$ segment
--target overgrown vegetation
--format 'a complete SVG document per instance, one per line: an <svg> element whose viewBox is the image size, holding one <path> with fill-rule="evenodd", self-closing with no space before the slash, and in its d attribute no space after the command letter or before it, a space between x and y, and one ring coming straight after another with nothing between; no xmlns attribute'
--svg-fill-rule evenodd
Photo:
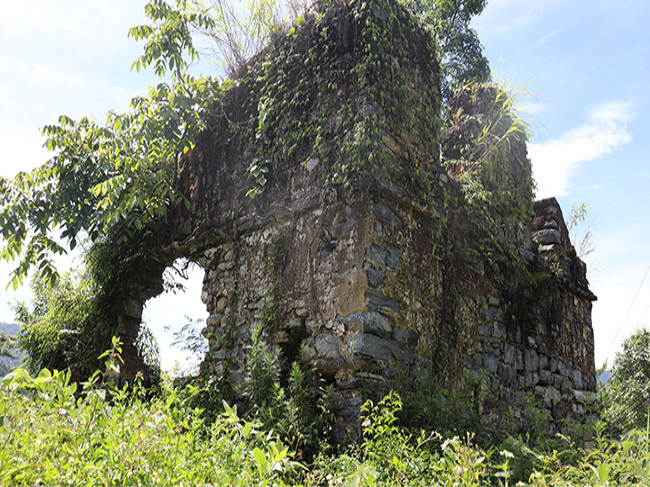
<svg viewBox="0 0 650 487"><path fill-rule="evenodd" d="M47 277L34 277L31 284L34 297L32 303L20 302L14 306L17 322L22 328L17 344L26 353L24 366L34 374L45 368L70 371L75 381L87 377L98 367L97 357L111 340L111 334L120 330L119 324L111 321L115 315L110 303L116 302L107 293L124 291L107 289L101 286L93 260L106 257L107 252L100 252L100 246L95 246L93 253L87 257L88 266L81 270L73 270L65 274L53 285ZM148 368L149 379L154 382L160 378L160 362L157 344L146 325L142 325L135 345ZM139 270L137 265L124 268L135 275ZM119 272L120 267L107 265L98 267ZM118 252L112 254L117 257Z"/></svg>
<svg viewBox="0 0 650 487"><path fill-rule="evenodd" d="M4 378L0 386L0 479L3 485L185 485L282 486L286 485L319 486L508 486L536 486L646 485L650 480L650 433L649 429L628 431L620 441L606 437L602 422L592 425L593 441L588 447L577 447L567 436L545 447L527 444L520 438L509 437L500 445L481 445L471 434L447 437L431 430L406 429L400 425L403 405L398 395L390 393L378 403L367 402L362 409L363 442L341 451L322 451L309 462L277 436L287 434L274 426L275 417L269 402L242 420L234 408L223 402L221 412L206 423L201 408L195 407L198 390L194 385L179 389L165 382L153 395L137 384L130 389L117 387L109 380L120 360L120 342L113 339L113 348L102 355L104 367L82 384L72 381L70 372L42 370L36 378L21 368Z"/></svg>
<svg viewBox="0 0 650 487"><path fill-rule="evenodd" d="M87 240L91 248L95 306L86 309L96 345L88 354L93 355L116 333L126 337L121 328L137 326L125 318L125 304L129 299L142 300L158 293L161 285L156 273L177 258L174 244L195 238L190 221L195 183L186 167L199 134L225 115L219 102L239 84L256 87L241 108L246 114L245 121L226 124L226 135L245 138L251 197L262 193L267 182L312 161L325 167L324 180L347 187L363 168L388 185L401 184L430 205L440 151L438 134L441 128L441 78L446 79L447 93L469 81L485 81L490 77L478 40L469 26L470 19L484 8L485 1L465 0L427 2L341 1L319 3L282 28L276 0L253 2L247 20L237 20L233 8L223 1L213 0L208 7L197 1L176 0L176 4L153 0L145 6L150 23L132 28L129 36L144 42L143 54L133 63L136 70L152 68L162 81L145 96L134 98L127 113L110 112L104 124L84 118L76 121L64 116L42 129L53 158L31 173L21 173L11 182L0 178L0 258L19 261L12 278L16 287L30 271L54 284L59 276L51 258ZM238 82L190 74L189 67L199 56L197 35L214 41L231 74L238 73ZM297 15L305 9L300 1L293 1L285 10ZM506 195L501 187L491 190L491 195ZM133 348L126 342L125 355ZM480 201L504 201L488 197ZM257 50L255 62L247 64Z"/></svg>
<svg viewBox="0 0 650 487"><path fill-rule="evenodd" d="M617 353L613 366L611 377L601 392L603 406L602 417L611 432L618 434L622 434L634 428L641 429L648 427L650 415L650 331L641 328L623 342L621 351Z"/></svg>
<svg viewBox="0 0 650 487"><path fill-rule="evenodd" d="M572 437L550 439L540 430L496 445L482 444L466 430L474 421L475 397L445 396L435 379L403 392L405 403L392 391L382 401L363 405L363 442L338 451L331 441L335 407L332 392L302 358L286 365L263 338L263 328L255 331L241 389L231 382L229 368L204 372L199 380L182 389L163 381L159 388L145 391L139 383L119 388L113 384L122 350L118 340L106 354L103 372L94 372L100 350L123 324L114 320L130 295L156 294L164 284L150 276L166 266L165 256L150 253L158 241L168 239L172 217L190 209L192 187L186 187L183 170L198 133L212 121L214 105L234 83L188 75L189 62L198 56L192 37L195 28L209 35L224 49L228 73L238 73L271 36L278 35L277 44L262 56L252 84L259 87L258 98L249 101L252 116L244 126L229 128L249 139L251 196L262 193L274 167L289 162L329 161L326 179L346 187L357 169L367 167L389 181L415 187L426 203L438 174L432 169L440 154L441 105L447 109L446 131L461 130L444 160L444 169L460 182L465 199L479 217L477 251L491 259L494 253L513 254L503 242L516 242L530 204L532 183L526 159L509 157L526 139L526 128L503 91L478 84L453 92L470 81L488 81L487 64L468 21L485 7L484 0L407 2L419 15L419 20L385 1L330 4L312 18L311 30L301 26L306 20L300 16L282 32L272 1L257 3L247 22L237 24L226 4L215 0L210 11L197 2L152 0L146 8L153 25L135 27L130 35L147 43L135 69L150 67L166 78L145 97L133 99L130 113L110 114L105 124L63 117L43 130L54 158L30 174L20 174L13 183L0 179L0 235L4 240L1 258L22 259L13 276L17 285L32 267L37 269L35 305L18 305L22 345L29 353L29 370L16 369L0 386L0 482L4 485L302 485L306 486L525 485L646 485L650 480L650 435L639 414L622 421L615 406L634 399L624 393L638 376L623 364L603 398L610 431L621 436L608 439L603 423L590 425L593 443L576 445ZM72 248L87 236L92 243L87 275L65 275L53 288L57 275L49 257L66 250L53 235L55 228ZM357 64L351 65L344 30L346 21L355 23ZM139 352L156 363L155 347L145 333ZM273 299L268 300L266 328L273 329L276 312ZM421 70L408 71L411 53L418 53ZM241 419L234 403L247 404ZM633 349L649 349L642 339ZM292 75L299 66L305 79Z"/></svg>

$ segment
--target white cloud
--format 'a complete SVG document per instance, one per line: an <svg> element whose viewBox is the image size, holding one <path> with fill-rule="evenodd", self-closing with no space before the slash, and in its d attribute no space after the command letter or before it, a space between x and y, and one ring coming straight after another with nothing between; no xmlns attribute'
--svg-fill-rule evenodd
<svg viewBox="0 0 650 487"><path fill-rule="evenodd" d="M650 275L646 279L643 286L639 287L649 263L640 261L624 266L618 265L607 270L601 278L595 279L591 283L591 288L598 298L594 304L592 316L595 339L595 355L596 365L600 366L606 359L611 367L616 352L620 350L622 342L639 328L650 328L650 312L647 307L650 303ZM638 296L633 300L638 290Z"/></svg>
<svg viewBox="0 0 650 487"><path fill-rule="evenodd" d="M531 100L520 103L517 107L517 111L523 114L530 115L540 115L548 110L549 106L543 103L536 101Z"/></svg>
<svg viewBox="0 0 650 487"><path fill-rule="evenodd" d="M602 104L589 111L587 121L582 125L566 132L559 137L545 142L529 144L528 148L533 167L533 173L538 185L537 197L562 196L567 194L572 177L584 162L595 160L610 153L631 141L631 136L627 129L627 123L634 117L632 104L628 102L615 101Z"/></svg>
<svg viewBox="0 0 650 487"><path fill-rule="evenodd" d="M557 31L554 30L545 35L536 42L536 46L541 46L557 35Z"/></svg>

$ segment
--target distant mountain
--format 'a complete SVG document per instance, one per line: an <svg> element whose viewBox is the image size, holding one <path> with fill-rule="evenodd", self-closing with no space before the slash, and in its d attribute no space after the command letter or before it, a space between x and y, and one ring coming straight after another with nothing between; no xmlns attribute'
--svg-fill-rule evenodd
<svg viewBox="0 0 650 487"><path fill-rule="evenodd" d="M598 381L599 385L603 386L607 384L610 379L613 373L609 370L605 370L599 374L598 377Z"/></svg>
<svg viewBox="0 0 650 487"><path fill-rule="evenodd" d="M11 352L14 357L0 356L0 377L4 376L13 368L20 364L21 361L24 354L20 349L12 349ZM14 335L20 332L20 326L16 324L0 323L0 332L4 332L8 335Z"/></svg>
<svg viewBox="0 0 650 487"><path fill-rule="evenodd" d="M0 332L4 332L8 334L9 335L13 335L19 332L20 330L20 326L16 324L12 324L4 323L0 322Z"/></svg>

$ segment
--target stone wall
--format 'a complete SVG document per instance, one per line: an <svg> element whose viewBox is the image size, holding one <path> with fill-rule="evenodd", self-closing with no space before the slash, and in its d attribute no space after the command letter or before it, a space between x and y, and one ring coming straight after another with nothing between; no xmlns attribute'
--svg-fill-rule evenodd
<svg viewBox="0 0 650 487"><path fill-rule="evenodd" d="M173 237L164 249L170 261L181 255L199 260L206 271L202 297L210 314L205 332L211 343L207 359L218 367L228 361L235 381L243 380L253 331L261 328L263 339L280 350L286 363L295 359L301 345L324 379L335 386L338 402L338 439L357 438L359 409L364 399L393 386L400 372L408 369L416 387L417 377L437 373L445 390L467 391L474 386L477 411L485 427L520 430L531 424L529 404L534 403L552 419L550 429L557 429L563 420L579 416L596 386L590 313L594 296L589 292L583 263L575 255L556 199L532 203L530 169L523 137L510 136L499 150L471 147L494 113L495 88L481 88L454 100L457 116L437 140L440 108L436 95L439 81L426 35L399 5L388 0L372 10L357 2L333 3L328 13L302 25L297 34L270 50L268 56L311 55L312 39L327 39L336 46L334 63L322 58L308 70L295 60L289 90L317 77L337 89L335 97L305 96L305 109L295 120L275 119L282 127L300 119L302 124L324 123L313 140L301 139L292 156L281 151L286 140L276 130L260 133L255 127L270 96L285 99L260 82L269 60L253 67L220 101L209 129L202 134L188 159L188 174L182 183L193 205L188 215L176 215ZM252 199L245 196L253 183L246 175L252 161L260 161L255 141L268 137L262 149L277 148L278 153L264 153L267 175L263 193ZM459 182L475 172L501 206L492 206L492 215L473 202ZM413 53L396 52L390 42L366 49L368 40L385 29L394 34L396 18L401 24L400 34L419 41L404 43ZM395 99L388 91L404 71L421 74L409 77L412 100ZM371 59L393 59L382 68L389 71L389 87L371 85L380 81L367 74ZM509 239L507 252L488 244L492 234ZM499 116L498 130L508 133L508 116ZM350 171L343 182L332 175L345 168ZM365 25L377 27L366 39ZM482 160L461 160L469 154ZM513 209L518 217L507 218Z"/></svg>
<svg viewBox="0 0 650 487"><path fill-rule="evenodd" d="M483 422L497 427L525 427L531 418L530 403L552 418L551 430L555 431L563 420L572 419L579 420L585 411L585 405L593 403L596 381L593 352L594 344L591 322L591 302L596 298L588 289L584 264L577 258L571 245L559 205L554 198L535 202L535 218L532 228L533 246L525 251L529 264L541 277L533 288L523 288L519 293L507 296L496 287L485 295L484 312L478 327L479 345L475 353L469 354L465 366L476 373L485 369L491 376L490 386L491 396L487 401Z"/></svg>
<svg viewBox="0 0 650 487"><path fill-rule="evenodd" d="M210 313L205 334L210 338L210 359L220 363L226 360L234 367L234 381L243 379L252 330L260 326L265 340L279 348L286 362L294 360L301 344L323 378L335 385L338 396L339 438L354 437L360 406L372 391L385 391L394 382L396 370L445 366L451 387L466 388L468 376L475 376L483 389L479 405L483 426L520 431L529 424L532 402L552 418L551 429L555 430L563 419L578 418L595 387L592 334L590 317L592 296L586 285L584 265L574 255L558 203L553 199L537 202L528 245L520 250L531 273L538 276L514 289L503 283L503 276L471 264L462 250L450 245L439 215L418 207L390 188L372 188L349 194L325 193L319 204L294 217L272 223L204 253L205 276L203 299ZM457 191L442 171L438 180L442 189Z"/></svg>

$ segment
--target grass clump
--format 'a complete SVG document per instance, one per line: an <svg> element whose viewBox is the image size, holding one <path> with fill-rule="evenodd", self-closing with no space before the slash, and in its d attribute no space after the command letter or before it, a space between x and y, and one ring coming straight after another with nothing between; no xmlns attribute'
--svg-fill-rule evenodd
<svg viewBox="0 0 650 487"><path fill-rule="evenodd" d="M237 416L236 409L226 406L224 412L208 427L202 419L200 409L189 406L196 389L179 390L164 384L155 396L149 397L140 386L117 388L109 382L119 348L119 341L108 355L106 371L95 374L80 387L70 380L70 373L44 370L35 378L22 369L17 369L3 380L0 395L0 415L2 422L0 429L0 484L9 486L38 485L103 485L137 486L146 485L231 485L235 486L268 485L283 486L297 472L298 464L290 459L288 448L273 435L264 431L257 420L245 421Z"/></svg>
<svg viewBox="0 0 650 487"><path fill-rule="evenodd" d="M335 487L410 486L545 486L650 485L650 428L631 431L619 438L609 438L606 423L597 422L590 426L592 441L578 447L568 436L534 445L524 437L508 437L501 444L481 444L471 433L446 437L433 430L402 427L403 404L398 394L391 392L376 404L367 401L362 410L363 441L344 450L322 445L308 459L299 449L318 445L310 440L328 428L314 419L309 425L300 422L311 415L301 409L312 402L304 374L297 364L292 368L286 396L279 397L277 382L273 382L276 391L265 404L251 409L245 419L238 417L236 409L223 402L221 414L212 414L208 422L196 399L202 391L193 385L181 389L164 382L157 390L145 390L140 384L119 388L113 382L120 361L121 343L115 338L112 349L103 354L104 367L83 383L71 382L71 373L43 369L36 377L18 368L0 382L0 484L9 486L44 485L68 486L149 485L190 486L202 485ZM260 345L261 355L272 353ZM285 429L291 423L296 431Z"/></svg>

